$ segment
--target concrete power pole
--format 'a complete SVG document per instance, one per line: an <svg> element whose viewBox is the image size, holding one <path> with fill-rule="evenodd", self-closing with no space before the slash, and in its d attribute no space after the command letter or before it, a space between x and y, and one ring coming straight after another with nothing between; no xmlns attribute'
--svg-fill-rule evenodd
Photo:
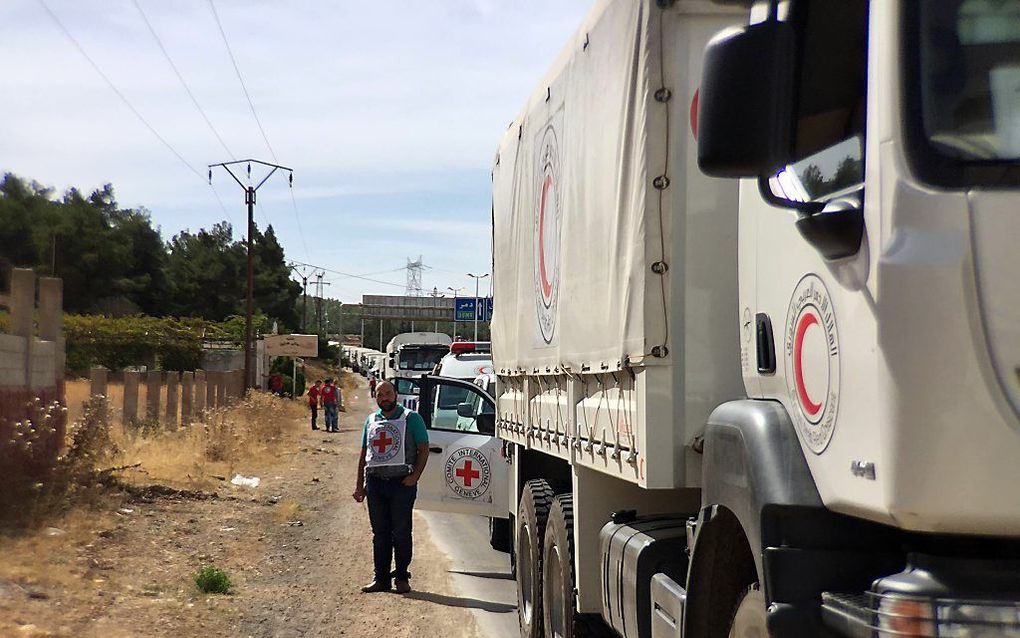
<svg viewBox="0 0 1020 638"><path fill-rule="evenodd" d="M288 183L292 187L293 180L293 170L287 167L254 159L247 159L208 165L210 185L212 180L212 168L220 167L227 171L231 176L245 192L245 202L247 209L247 229L246 242L247 262L246 266L247 274L246 310L244 354L244 388L245 392L254 385L253 373L254 369L253 362L252 321L254 307L253 300L253 268L252 239L254 232L253 212L256 199L256 191L278 170L283 170L289 173ZM271 169L256 186L251 186L251 167L253 163ZM247 187L234 173L230 167L239 164L247 164L247 174L249 183Z"/></svg>
<svg viewBox="0 0 1020 638"><path fill-rule="evenodd" d="M433 291L431 292L430 296L432 296L434 300L443 296L443 294L439 292L437 287L434 287ZM434 332L438 332L438 319L436 319L434 327ZM432 303L435 304L435 301Z"/></svg>

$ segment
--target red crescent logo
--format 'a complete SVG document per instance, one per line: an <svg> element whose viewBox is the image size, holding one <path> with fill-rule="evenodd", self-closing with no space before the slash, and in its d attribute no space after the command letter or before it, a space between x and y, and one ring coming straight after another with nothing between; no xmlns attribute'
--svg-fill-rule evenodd
<svg viewBox="0 0 1020 638"><path fill-rule="evenodd" d="M698 136L698 112L700 96L700 89L697 89L694 95L691 103L689 117L690 115L690 124L693 136L696 140Z"/></svg>
<svg viewBox="0 0 1020 638"><path fill-rule="evenodd" d="M819 323L817 317L811 313L806 313L800 320L797 326L795 340L793 358L796 388L802 405L810 416L816 416L823 404L813 402L808 394L803 374L802 359L802 350L804 338L808 328Z"/></svg>
<svg viewBox="0 0 1020 638"><path fill-rule="evenodd" d="M543 183L539 215L539 264L541 288L545 299L549 299L552 295L552 285L549 281L546 270L545 258L546 254L544 242L545 228L545 211L548 192L553 183L552 176L548 175Z"/></svg>

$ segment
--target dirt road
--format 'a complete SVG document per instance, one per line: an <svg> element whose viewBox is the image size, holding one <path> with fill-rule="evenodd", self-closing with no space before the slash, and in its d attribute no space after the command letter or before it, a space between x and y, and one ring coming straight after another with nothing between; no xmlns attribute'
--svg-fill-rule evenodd
<svg viewBox="0 0 1020 638"><path fill-rule="evenodd" d="M144 495L109 500L99 511L74 514L57 529L30 539L0 540L0 636L172 637L218 636L287 637L310 636L385 636L395 638L428 635L467 637L479 635L473 617L451 586L446 558L430 540L424 519L416 514L413 595L360 594L359 587L372 578L370 535L366 507L351 500L361 423L372 405L363 384L348 394L348 412L341 414L341 434L305 431L296 450L270 467L250 468L262 481L255 490L223 483L215 498ZM205 564L225 569L235 584L231 595L204 595L195 588L191 576Z"/></svg>

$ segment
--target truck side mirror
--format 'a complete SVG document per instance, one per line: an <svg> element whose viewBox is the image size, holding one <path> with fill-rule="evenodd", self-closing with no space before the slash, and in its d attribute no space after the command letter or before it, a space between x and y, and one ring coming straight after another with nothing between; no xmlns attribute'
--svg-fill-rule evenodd
<svg viewBox="0 0 1020 638"><path fill-rule="evenodd" d="M698 160L701 171L710 176L731 178L754 177L773 173L787 163L790 152L792 123L795 32L791 24L771 19L764 22L722 32L709 43L706 51L699 97L698 128Z"/></svg>
<svg viewBox="0 0 1020 638"><path fill-rule="evenodd" d="M458 404L457 409L457 413L459 417L469 418L473 418L476 416L473 404L469 402L466 402Z"/></svg>

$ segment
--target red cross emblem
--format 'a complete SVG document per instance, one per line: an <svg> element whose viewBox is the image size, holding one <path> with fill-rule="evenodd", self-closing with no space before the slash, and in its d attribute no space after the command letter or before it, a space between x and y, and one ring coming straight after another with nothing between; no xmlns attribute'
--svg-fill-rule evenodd
<svg viewBox="0 0 1020 638"><path fill-rule="evenodd" d="M386 432L383 431L379 433L378 437L371 442L372 446L376 447L380 455L384 453L393 441L391 437L387 436Z"/></svg>
<svg viewBox="0 0 1020 638"><path fill-rule="evenodd" d="M463 467L456 469L455 473L457 477L463 479L465 487L471 488L472 480L480 478L480 472L473 469L473 464L471 460L466 460Z"/></svg>

